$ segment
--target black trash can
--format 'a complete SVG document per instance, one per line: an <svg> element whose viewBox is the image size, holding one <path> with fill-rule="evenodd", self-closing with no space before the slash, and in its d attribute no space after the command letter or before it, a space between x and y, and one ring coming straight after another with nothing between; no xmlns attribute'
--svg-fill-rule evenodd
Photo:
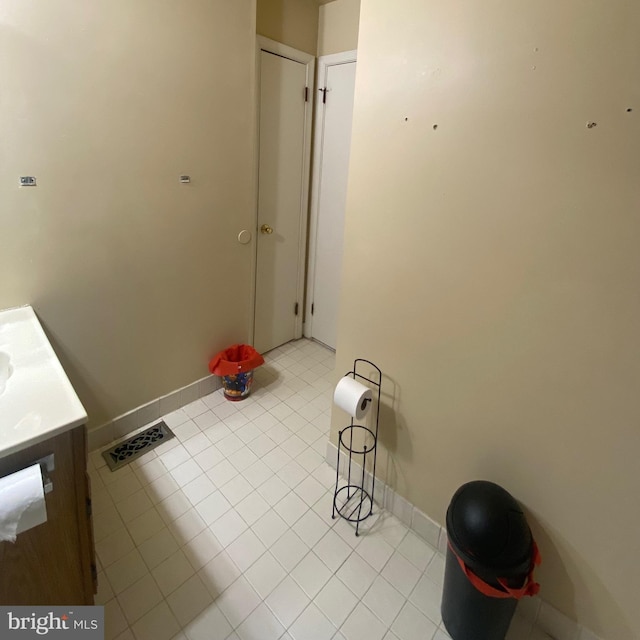
<svg viewBox="0 0 640 640"><path fill-rule="evenodd" d="M498 485L487 481L474 481L461 486L453 496L446 515L448 543L441 613L444 624L453 640L504 640L519 599L525 596L535 595L539 590L539 585L533 581L533 569L540 561L540 556L524 514L519 504L508 492Z"/></svg>

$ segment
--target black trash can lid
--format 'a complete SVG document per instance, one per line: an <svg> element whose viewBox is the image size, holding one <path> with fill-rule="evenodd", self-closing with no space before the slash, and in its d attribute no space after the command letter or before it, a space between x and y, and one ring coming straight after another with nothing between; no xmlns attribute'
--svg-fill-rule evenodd
<svg viewBox="0 0 640 640"><path fill-rule="evenodd" d="M532 555L532 536L524 514L519 504L505 489L494 483L487 481L473 481L461 486L454 495L447 511L446 522L449 539L454 550L472 570L483 571L495 571L497 575L510 576L517 575L528 571Z"/></svg>

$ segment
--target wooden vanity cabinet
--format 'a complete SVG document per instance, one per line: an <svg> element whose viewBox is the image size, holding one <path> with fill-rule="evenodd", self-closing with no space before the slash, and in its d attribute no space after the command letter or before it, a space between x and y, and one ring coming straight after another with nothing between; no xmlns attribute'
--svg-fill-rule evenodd
<svg viewBox="0 0 640 640"><path fill-rule="evenodd" d="M0 478L16 472L53 453L55 468L49 475L53 485L52 491L45 494L47 521L39 526L19 534L15 543L0 541L0 605L93 605L97 579L91 515L90 485L87 466L86 427L80 426L0 459Z"/></svg>

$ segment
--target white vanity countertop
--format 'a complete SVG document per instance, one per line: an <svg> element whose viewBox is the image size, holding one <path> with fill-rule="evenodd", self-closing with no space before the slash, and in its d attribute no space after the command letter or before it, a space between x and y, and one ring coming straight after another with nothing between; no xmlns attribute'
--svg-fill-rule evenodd
<svg viewBox="0 0 640 640"><path fill-rule="evenodd" d="M4 390L0 395L0 458L86 423L87 414L67 377L32 308L27 306L0 311L0 351L8 355L10 359L10 374Z"/></svg>

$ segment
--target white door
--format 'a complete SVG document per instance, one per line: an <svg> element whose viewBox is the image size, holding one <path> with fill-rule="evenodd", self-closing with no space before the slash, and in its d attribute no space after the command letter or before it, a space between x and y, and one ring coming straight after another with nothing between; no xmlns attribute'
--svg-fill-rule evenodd
<svg viewBox="0 0 640 640"><path fill-rule="evenodd" d="M299 61L260 49L258 201L255 296L254 346L263 353L302 335L302 300L304 288L304 262L308 187L310 110L308 100L313 63Z"/></svg>
<svg viewBox="0 0 640 640"><path fill-rule="evenodd" d="M316 135L315 140L310 255L310 277L307 301L307 335L335 349L336 345L337 321L343 251L344 221L346 200L356 71L355 52L324 57L319 59L319 97L316 112Z"/></svg>

